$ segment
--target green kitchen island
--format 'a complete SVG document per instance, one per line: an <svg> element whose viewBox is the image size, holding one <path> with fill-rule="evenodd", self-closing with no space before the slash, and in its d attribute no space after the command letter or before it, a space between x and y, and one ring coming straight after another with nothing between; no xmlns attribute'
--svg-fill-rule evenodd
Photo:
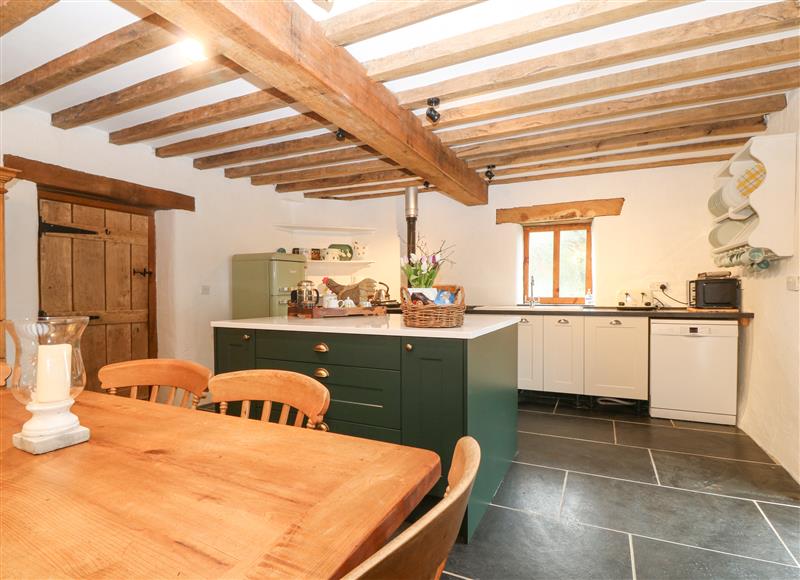
<svg viewBox="0 0 800 580"><path fill-rule="evenodd" d="M468 434L480 442L482 459L461 534L469 540L516 454L517 398L517 317L500 315L466 315L463 327L450 329L406 328L399 313L386 316L313 319L274 317L213 322L215 373L252 369L276 369L296 371L319 379L331 392L331 404L325 420L332 432L429 449L441 456L443 477L430 494L440 497L444 494L450 461L457 439Z"/></svg>

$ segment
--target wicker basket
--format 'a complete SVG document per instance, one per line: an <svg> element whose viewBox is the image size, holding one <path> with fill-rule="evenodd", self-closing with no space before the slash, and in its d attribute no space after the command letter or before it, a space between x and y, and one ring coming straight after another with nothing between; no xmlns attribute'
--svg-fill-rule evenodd
<svg viewBox="0 0 800 580"><path fill-rule="evenodd" d="M455 293L455 302L451 305L416 305L411 303L410 296L407 288L401 288L401 307L404 325L411 327L432 328L450 328L462 326L466 307L463 286L433 286L439 290L449 290Z"/></svg>

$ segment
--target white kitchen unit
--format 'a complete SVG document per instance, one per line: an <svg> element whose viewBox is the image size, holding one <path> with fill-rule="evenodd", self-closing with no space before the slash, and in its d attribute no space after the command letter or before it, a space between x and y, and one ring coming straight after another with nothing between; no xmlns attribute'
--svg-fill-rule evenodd
<svg viewBox="0 0 800 580"><path fill-rule="evenodd" d="M657 417L735 425L737 410L738 331L738 321L718 320L653 320L651 324L650 401L650 416Z"/></svg>
<svg viewBox="0 0 800 580"><path fill-rule="evenodd" d="M565 393L584 394L584 316L568 316L552 315L543 317L543 330L544 390Z"/></svg>
<svg viewBox="0 0 800 580"><path fill-rule="evenodd" d="M648 317L626 317L598 316L585 318L585 386L584 393L588 395L643 400L648 399Z"/></svg>
<svg viewBox="0 0 800 580"><path fill-rule="evenodd" d="M544 391L543 330L543 322L544 316L526 316L521 318L518 327L518 389Z"/></svg>

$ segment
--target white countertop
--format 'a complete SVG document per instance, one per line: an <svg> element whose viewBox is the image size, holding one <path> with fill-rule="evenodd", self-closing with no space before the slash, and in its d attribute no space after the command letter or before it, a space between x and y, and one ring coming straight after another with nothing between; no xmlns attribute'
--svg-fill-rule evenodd
<svg viewBox="0 0 800 580"><path fill-rule="evenodd" d="M211 327L288 331L375 335L467 339L472 339L517 324L520 316L506 315L464 315L464 326L456 328L416 328L403 326L401 314L390 314L386 316L359 316L313 319L289 317L284 316L234 320L212 321Z"/></svg>

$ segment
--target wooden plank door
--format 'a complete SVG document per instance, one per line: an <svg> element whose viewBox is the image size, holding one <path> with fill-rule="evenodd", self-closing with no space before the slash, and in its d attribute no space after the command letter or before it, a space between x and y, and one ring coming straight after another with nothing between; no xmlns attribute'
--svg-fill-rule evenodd
<svg viewBox="0 0 800 580"><path fill-rule="evenodd" d="M98 389L97 371L105 364L154 356L149 345L150 297L151 287L154 283L149 251L151 216L39 197L39 218L44 224L39 243L39 272L40 310L48 316L82 315L92 318L83 338L81 348L87 371L87 388ZM92 233L76 233L69 228L78 228Z"/></svg>

